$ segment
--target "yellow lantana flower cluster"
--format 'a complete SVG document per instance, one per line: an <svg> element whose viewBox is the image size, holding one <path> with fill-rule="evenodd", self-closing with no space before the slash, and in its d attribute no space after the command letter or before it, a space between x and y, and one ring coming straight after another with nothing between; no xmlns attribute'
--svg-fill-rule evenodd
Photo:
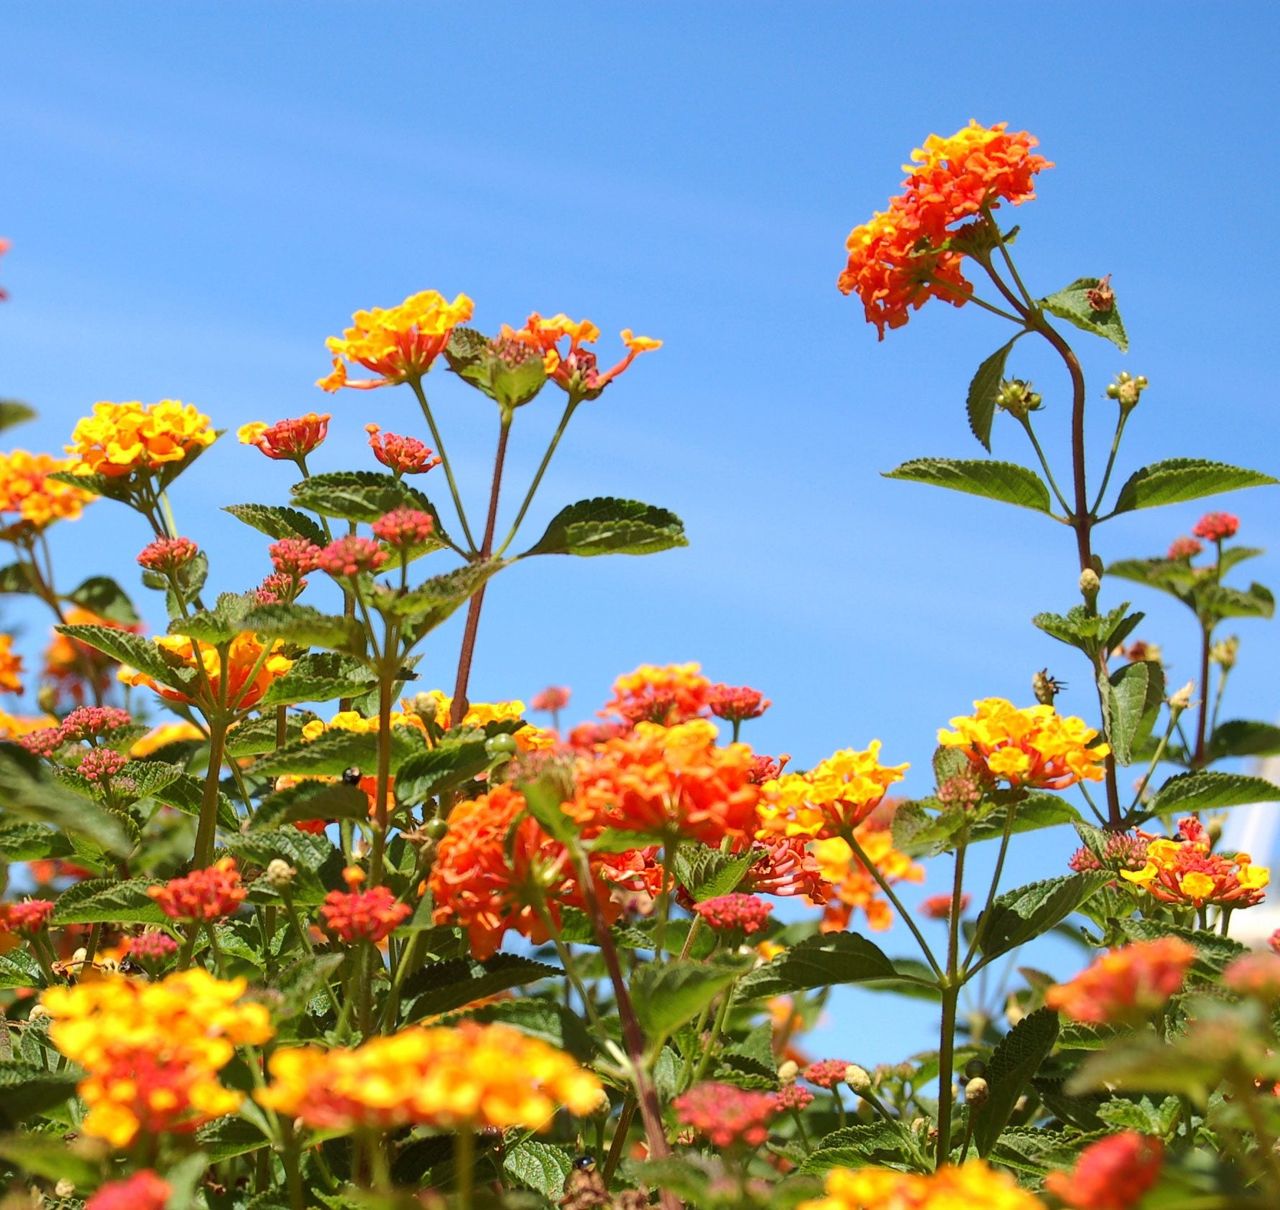
<svg viewBox="0 0 1280 1210"><path fill-rule="evenodd" d="M414 1124L444 1128L521 1127L545 1131L561 1106L583 1116L598 1108L602 1089L598 1080L566 1054L508 1025L465 1022L456 1027L409 1027L393 1035L374 1038L353 1049L283 1048L271 1055L269 1068L273 1083L255 1096L262 1105L301 1120L316 1129L391 1128Z"/></svg>
<svg viewBox="0 0 1280 1210"><path fill-rule="evenodd" d="M59 519L78 519L85 504L94 497L75 486L47 478L51 472L66 472L74 469L73 461L56 459L47 453L34 454L24 450L15 450L9 453L0 453L0 513L16 513L19 519L40 530Z"/></svg>
<svg viewBox="0 0 1280 1210"><path fill-rule="evenodd" d="M985 782L1004 782L1013 787L1061 790L1082 781L1100 781L1104 775L1104 762L1111 749L1104 743L1095 743L1099 733L1078 717L1058 715L1052 706L1040 705L1019 709L1003 698L989 698L974 702L975 714L950 719L954 731L939 729L937 737L940 746L961 749Z"/></svg>
<svg viewBox="0 0 1280 1210"><path fill-rule="evenodd" d="M370 388L416 380L428 371L432 363L444 349L455 326L470 319L474 309L473 300L459 293L450 304L438 291L428 290L413 295L397 306L358 311L341 338L329 337L325 343L333 357L333 372L316 383L324 390L333 392L345 387ZM348 379L346 362L361 365L378 376L374 379L353 381Z"/></svg>
<svg viewBox="0 0 1280 1210"><path fill-rule="evenodd" d="M492 723L523 721L527 706L521 699L491 703L470 701L459 727L482 729ZM414 711L417 717L429 717L440 730L449 730L453 699L439 690L432 690L410 703L403 703ZM527 723L512 735L521 752L549 750L556 745L556 736L552 731Z"/></svg>
<svg viewBox="0 0 1280 1210"><path fill-rule="evenodd" d="M93 414L78 421L66 450L74 462L73 471L77 475L100 474L110 478L119 478L135 472L149 473L168 464L182 461L192 453L211 444L216 438L208 417L192 404L184 404L176 400L162 400L154 404L137 402L99 402L94 405Z"/></svg>
<svg viewBox="0 0 1280 1210"><path fill-rule="evenodd" d="M889 787L902 779L909 765L885 766L878 760L882 744L877 739L864 751L849 749L839 750L809 771L782 775L764 783L762 800L757 810L761 823L760 836L804 837L814 839L837 837L865 821L882 801Z"/></svg>
<svg viewBox="0 0 1280 1210"><path fill-rule="evenodd" d="M972 1160L958 1167L944 1167L927 1176L874 1167L856 1169L834 1168L827 1175L824 1198L801 1203L797 1210L958 1210L963 1207L980 1207L984 1210L1045 1210L1043 1202L1029 1192L1019 1187L1009 1175L991 1168L982 1160Z"/></svg>
<svg viewBox="0 0 1280 1210"><path fill-rule="evenodd" d="M51 1016L50 1038L60 1051L88 1072L77 1088L89 1109L83 1125L84 1133L126 1148L140 1132L189 1131L214 1118L237 1111L243 1096L221 1085L216 1075L233 1057L236 1045L265 1043L274 1035L266 1006L242 1000L248 985L244 978L221 982L204 969L192 969L151 984L112 975L46 991L41 1001Z"/></svg>

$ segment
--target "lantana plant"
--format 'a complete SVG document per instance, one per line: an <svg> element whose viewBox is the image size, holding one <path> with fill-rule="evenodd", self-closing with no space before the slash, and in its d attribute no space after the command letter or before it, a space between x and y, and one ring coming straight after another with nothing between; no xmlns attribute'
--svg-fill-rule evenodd
<svg viewBox="0 0 1280 1210"><path fill-rule="evenodd" d="M990 312L1014 328L969 386L968 424L984 448L1005 414L1023 431L1035 463L916 458L890 474L1033 509L1068 529L1081 599L1035 625L1083 656L1098 708L1091 719L1059 712L1060 682L1043 668L1020 704L977 691L936 729L931 793L905 801L909 764L864 735L807 768L750 746L751 724L771 707L762 689L713 682L696 663L635 667L590 720L569 726L570 689L551 685L530 700L473 701L468 694L486 594L512 564L546 555L654 554L686 543L673 512L607 497L567 505L531 543L524 523L572 420L608 392L661 342L623 330L614 365L600 368L596 325L561 314L481 333L470 298L423 291L394 306L360 311L329 345L331 410L242 426L242 458L280 463L288 502L228 502L227 510L261 536L260 583L207 600L212 553L177 523L183 476L221 433L193 403L97 402L60 454L0 453L0 535L14 550L0 587L37 598L55 626L42 673L30 672L14 635L0 635L0 693L35 693L39 714L0 713L0 1005L0 1156L13 1204L223 1210L448 1206L869 1210L1270 1207L1280 1202L1280 954L1233 939L1232 924L1267 897L1268 868L1222 846L1222 809L1280 799L1280 788L1217 762L1280 752L1280 729L1221 714L1240 642L1222 623L1272 614L1268 590L1226 580L1255 550L1234 545L1239 519L1210 512L1163 557L1102 561L1098 527L1124 512L1275 482L1269 475L1192 457L1145 466L1109 495L1116 454L1149 382L1122 372L1107 390L1116 419L1096 491L1090 489L1084 366L1059 325L1127 344L1110 279L1090 276L1043 298L1027 288L996 212L1028 201L1047 163L1028 134L974 124L916 150L900 193L851 235L840 289L858 295L882 339L930 299ZM849 1019L836 1054L814 1053L805 1035L847 984L936 1005L936 1046L897 1065L870 1064L864 1023ZM116 509L166 632L149 636L127 589L99 574L68 590L54 572L57 529L89 507ZM1196 615L1198 678L1170 693L1161 652L1127 603L1101 603L1113 580L1171 593ZM385 389L413 397L422 429L395 433L364 417L368 466L313 474L308 459L349 416L344 391ZM457 390L486 397L496 444L480 511L449 457L440 398ZM1024 338L1047 341L1065 367L1072 433L1068 450L1045 449L1035 423L1054 395L1008 374ZM531 480L511 493L506 456L522 410L551 400L561 416ZM1023 835L1063 838L1059 876L1010 887ZM1081 971L1060 981L1030 965L1038 938L1056 930L1082 946ZM451 686L422 681L441 661L440 624L466 609ZM908 953L889 953L870 936L895 925ZM971 848L993 850L990 878L972 878ZM4 404L0 424L29 419L30 409Z"/></svg>

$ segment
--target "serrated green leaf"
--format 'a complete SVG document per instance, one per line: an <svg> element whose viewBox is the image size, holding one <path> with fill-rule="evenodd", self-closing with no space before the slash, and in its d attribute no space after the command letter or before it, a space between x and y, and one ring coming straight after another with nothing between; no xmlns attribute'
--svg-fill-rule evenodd
<svg viewBox="0 0 1280 1210"><path fill-rule="evenodd" d="M676 880L698 903L734 892L758 855L750 851L736 856L700 844L686 843L677 847L674 864Z"/></svg>
<svg viewBox="0 0 1280 1210"><path fill-rule="evenodd" d="M1214 622L1229 618L1271 618L1274 614L1274 597L1268 588L1255 582L1246 590L1236 589L1228 586L1206 583L1194 594L1197 611L1202 617Z"/></svg>
<svg viewBox="0 0 1280 1210"><path fill-rule="evenodd" d="M265 756L253 766L254 774L265 777L273 777L285 774L318 776L339 775L352 766L370 772L376 770L378 737L374 732L358 732L334 729L325 732L314 739L296 741ZM425 739L415 728L396 726L390 731L393 774L401 763L426 750Z"/></svg>
<svg viewBox="0 0 1280 1210"><path fill-rule="evenodd" d="M1166 936L1173 936L1194 947L1198 955L1191 968L1191 976L1198 981L1215 981L1230 962L1249 951L1246 946L1228 937L1224 937L1206 930L1185 928L1162 921L1127 918L1115 921L1116 928L1129 941L1154 941Z"/></svg>
<svg viewBox="0 0 1280 1210"><path fill-rule="evenodd" d="M277 857L302 870L317 871L328 861L334 858L338 851L325 835L307 833L290 826L277 829L262 829L227 837L223 846L225 851L263 867Z"/></svg>
<svg viewBox="0 0 1280 1210"><path fill-rule="evenodd" d="M687 545L683 524L673 512L636 501L611 498L595 498L570 505L555 516L538 542L521 556L559 554L590 556L609 554L649 554Z"/></svg>
<svg viewBox="0 0 1280 1210"><path fill-rule="evenodd" d="M1211 760L1228 757L1280 755L1280 728L1270 723L1244 720L1230 720L1218 725L1208 743L1208 754Z"/></svg>
<svg viewBox="0 0 1280 1210"><path fill-rule="evenodd" d="M1145 1135L1164 1137L1172 1131L1181 1113L1181 1102L1175 1097L1166 1097L1158 1107L1149 1097L1143 1097L1135 1101L1119 1098L1114 1099L1099 1107L1098 1116L1110 1126L1116 1129L1129 1129L1136 1130Z"/></svg>
<svg viewBox="0 0 1280 1210"><path fill-rule="evenodd" d="M499 404L506 414L534 399L546 382L546 374L542 358L534 350L522 349L514 358L509 350L498 351L492 342L473 329L454 329L445 353L449 368L461 378Z"/></svg>
<svg viewBox="0 0 1280 1210"><path fill-rule="evenodd" d="M799 1171L807 1175L822 1175L834 1167L860 1168L875 1164L913 1171L912 1158L917 1152L915 1141L900 1122L878 1119L871 1122L842 1127L825 1135L814 1151L804 1159Z"/></svg>
<svg viewBox="0 0 1280 1210"><path fill-rule="evenodd" d="M14 820L5 820L0 823L0 862L32 861L67 855L71 850L66 837L49 826L34 822Z"/></svg>
<svg viewBox="0 0 1280 1210"><path fill-rule="evenodd" d="M196 1135L196 1143L206 1155L209 1163L216 1163L254 1152L270 1144L270 1140L264 1136L257 1126L243 1118L235 1117L225 1117L216 1120L199 1130Z"/></svg>
<svg viewBox="0 0 1280 1210"><path fill-rule="evenodd" d="M372 522L397 508L406 507L424 511L432 515L436 534L444 537L438 522L438 513L427 497L415 488L390 474L367 471L337 471L312 476L293 485L291 491L295 504L325 516L360 522Z"/></svg>
<svg viewBox="0 0 1280 1210"><path fill-rule="evenodd" d="M563 974L558 968L510 953L498 953L483 961L454 959L426 964L406 979L402 989L406 1022L451 1011L506 990Z"/></svg>
<svg viewBox="0 0 1280 1210"><path fill-rule="evenodd" d="M1145 810L1149 816L1183 813L1201 813L1237 806L1280 801L1280 787L1262 778L1211 770L1200 770L1176 775L1164 783Z"/></svg>
<svg viewBox="0 0 1280 1210"><path fill-rule="evenodd" d="M465 603L497 573L509 564L509 560L492 559L467 565L433 577L403 595L388 595L379 602L384 611L413 623L415 636L420 637L446 620L459 607Z"/></svg>
<svg viewBox="0 0 1280 1210"><path fill-rule="evenodd" d="M990 452L990 436L997 396L1004 376L1008 356L1019 337L1020 333L983 361L971 380L966 401L966 408L969 426L976 439Z"/></svg>
<svg viewBox="0 0 1280 1210"><path fill-rule="evenodd" d="M641 966L632 977L630 990L636 1014L648 1039L664 1038L695 1017L721 992L750 969L750 963L732 959L716 961L675 960L666 964L650 963Z"/></svg>
<svg viewBox="0 0 1280 1210"><path fill-rule="evenodd" d="M973 1138L979 1154L984 1157L990 1153L1013 1112L1016 1103L1052 1049L1058 1034L1059 1024L1057 1012L1043 1007L1023 1018L998 1044L987 1066L985 1075L989 1090L987 1102L972 1112Z"/></svg>
<svg viewBox="0 0 1280 1210"><path fill-rule="evenodd" d="M937 458L920 458L904 463L892 471L884 473L884 477L934 485L1051 514L1051 503L1048 489L1038 475L1021 465L991 460L960 460Z"/></svg>
<svg viewBox="0 0 1280 1210"><path fill-rule="evenodd" d="M357 696L376 683L376 676L363 661L337 652L328 651L304 654L294 661L291 670L272 682L258 704L258 709L265 711L277 706L308 702L324 702L340 698Z"/></svg>
<svg viewBox="0 0 1280 1210"><path fill-rule="evenodd" d="M562 1196L567 1178L572 1168L572 1157L565 1148L533 1139L524 1139L508 1149L502 1156L502 1170L516 1181L554 1201Z"/></svg>
<svg viewBox="0 0 1280 1210"><path fill-rule="evenodd" d="M1175 458L1154 463L1133 473L1120 490L1112 513L1116 513L1182 502L1220 493L1250 487L1276 484L1278 479L1264 473L1198 458Z"/></svg>
<svg viewBox="0 0 1280 1210"><path fill-rule="evenodd" d="M536 996L526 996L517 999L501 1000L474 1008L461 1010L457 1015L483 1024L497 1022L509 1025L544 1041L570 1054L581 1062L586 1062L597 1054L599 1046L579 1016L554 1001Z"/></svg>
<svg viewBox="0 0 1280 1210"><path fill-rule="evenodd" d="M66 600L82 607L101 617L127 625L134 625L140 620L134 605L126 593L116 581L106 576L93 576L84 581L66 596Z"/></svg>
<svg viewBox="0 0 1280 1210"><path fill-rule="evenodd" d="M32 1131L25 1131L0 1138L0 1156L18 1165L29 1174L55 1182L63 1180L70 1181L81 1194L95 1188L102 1178L99 1161L69 1145L61 1133L40 1134Z"/></svg>
<svg viewBox="0 0 1280 1210"><path fill-rule="evenodd" d="M0 431L4 430L29 421L36 418L37 412L27 404L16 400L4 399L0 401Z"/></svg>
<svg viewBox="0 0 1280 1210"><path fill-rule="evenodd" d="M323 614L311 606L296 604L267 604L248 610L242 621L242 629L256 633L266 639L280 639L302 646L316 646L338 649L352 648L359 640L361 629L355 619L339 615Z"/></svg>
<svg viewBox="0 0 1280 1210"><path fill-rule="evenodd" d="M808 937L743 979L738 991L743 998L760 998L837 984L908 983L916 981L913 975L905 975L888 956L869 940L855 933L832 933Z"/></svg>
<svg viewBox="0 0 1280 1210"><path fill-rule="evenodd" d="M244 721L238 724L228 733L226 749L228 755L236 757L258 755L274 751L276 747L276 718L268 716ZM286 718L285 739L286 745L297 745L303 741L303 729L306 723L317 717L309 712L289 713Z"/></svg>
<svg viewBox="0 0 1280 1210"><path fill-rule="evenodd" d="M52 825L70 836L87 838L106 852L120 855L128 853L133 847L133 838L127 826L91 798L59 784L47 766L21 746L0 741L0 800L7 815L20 821Z"/></svg>
<svg viewBox="0 0 1280 1210"><path fill-rule="evenodd" d="M560 783L551 776L545 775L534 779L517 782L517 787L525 801L528 812L548 835L567 844L575 844L579 828L575 821L563 811L564 797Z"/></svg>
<svg viewBox="0 0 1280 1210"><path fill-rule="evenodd" d="M484 739L442 743L438 746L409 758L397 769L395 787L396 796L401 802L415 804L461 786L482 771L489 763Z"/></svg>
<svg viewBox="0 0 1280 1210"><path fill-rule="evenodd" d="M17 949L5 954L0 954L0 988L6 989L17 988L38 988L44 986L44 976L35 957L24 949Z"/></svg>
<svg viewBox="0 0 1280 1210"><path fill-rule="evenodd" d="M1150 735L1164 698L1164 678L1162 666L1156 661L1139 661L1123 666L1106 680L1104 700L1107 704L1107 734L1117 763L1127 766L1133 762L1135 753Z"/></svg>
<svg viewBox="0 0 1280 1210"><path fill-rule="evenodd" d="M1041 308L1085 331L1108 339L1124 353L1128 350L1127 335L1117 307L1113 302L1106 309L1097 309L1090 303L1090 294L1102 284L1097 277L1081 277L1056 293L1040 300L1039 304Z"/></svg>
<svg viewBox="0 0 1280 1210"><path fill-rule="evenodd" d="M147 888L155 884L145 879L117 880L95 879L77 883L58 896L51 923L58 926L76 923L167 924L169 919L155 902L147 894Z"/></svg>
<svg viewBox="0 0 1280 1210"><path fill-rule="evenodd" d="M1094 871L1035 882L999 895L988 912L978 919L979 947L985 958L990 960L1050 930L1083 904L1091 895L1111 880L1112 874Z"/></svg>
<svg viewBox="0 0 1280 1210"><path fill-rule="evenodd" d="M73 1095L78 1076L71 1071L55 1072L34 1064L10 1061L0 1063L0 1127L10 1128L67 1100Z"/></svg>
<svg viewBox="0 0 1280 1210"><path fill-rule="evenodd" d="M348 819L365 820L369 813L369 799L359 787L337 782L304 781L267 796L250 819L248 826L251 831L274 828L299 821Z"/></svg>
<svg viewBox="0 0 1280 1210"><path fill-rule="evenodd" d="M273 539L300 538L322 547L327 545L327 539L322 528L309 515L292 508L252 504L225 506L225 511Z"/></svg>
<svg viewBox="0 0 1280 1210"><path fill-rule="evenodd" d="M124 630L99 625L57 625L54 629L71 639L79 641L151 677L162 685L186 692L195 677L195 669L177 668L166 662L155 643Z"/></svg>

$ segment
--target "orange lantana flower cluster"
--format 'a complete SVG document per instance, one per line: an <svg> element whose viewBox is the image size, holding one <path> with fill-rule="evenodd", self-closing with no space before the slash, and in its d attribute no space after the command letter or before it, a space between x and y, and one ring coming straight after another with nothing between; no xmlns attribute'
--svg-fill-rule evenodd
<svg viewBox="0 0 1280 1210"><path fill-rule="evenodd" d="M1162 1139L1127 1130L1091 1143L1081 1152L1072 1172L1049 1172L1043 1187L1071 1210L1133 1210L1158 1180L1163 1165L1164 1148Z"/></svg>
<svg viewBox="0 0 1280 1210"><path fill-rule="evenodd" d="M331 414L319 414L311 412L301 417L282 420L270 425L257 421L243 425L236 431L239 443L253 445L272 460L298 460L313 452L326 438Z"/></svg>
<svg viewBox="0 0 1280 1210"><path fill-rule="evenodd" d="M1121 877L1163 903L1201 909L1208 905L1226 908L1248 908L1262 902L1269 879L1269 868L1253 864L1248 853L1218 854L1211 852L1209 837L1197 818L1191 817L1180 822L1178 839L1140 836L1146 840L1145 863L1137 870L1123 869L1119 871Z"/></svg>
<svg viewBox="0 0 1280 1210"><path fill-rule="evenodd" d="M963 254L947 241L955 234L954 225L1007 201L1015 205L1034 197L1034 175L1052 164L1032 151L1038 141L1025 132L1008 132L1004 123L988 128L974 121L948 138L930 135L923 148L914 151L901 194L891 199L888 208L851 232L847 240L848 262L837 283L843 294L857 293L862 301L868 322L874 323L882 340L886 329L905 325L911 309L917 309L933 296L961 306L973 292L962 271Z"/></svg>
<svg viewBox="0 0 1280 1210"><path fill-rule="evenodd" d="M189 1132L210 1120L236 1111L242 1095L220 1085L216 1075L230 1061L238 1044L263 1044L274 1035L265 1006L242 1001L248 985L244 979L220 981L199 967L152 984L118 977L87 980L73 987L54 987L43 994L42 1003L53 1019L49 1036L61 1052L88 1072L77 1088L89 1109L83 1124L83 1133L126 1148L139 1133Z"/></svg>
<svg viewBox="0 0 1280 1210"><path fill-rule="evenodd" d="M172 463L180 462L193 453L210 445L216 438L208 416L200 412L196 406L175 400L162 400L155 404L101 402L95 403L92 415L77 422L66 450L74 461L73 472L78 475L100 474L109 478L118 478L137 472L148 474Z"/></svg>
<svg viewBox="0 0 1280 1210"><path fill-rule="evenodd" d="M1151 941L1141 941L1120 947L1100 956L1093 964L1067 983L1052 986L1045 995L1046 1005L1077 1021L1092 1024L1136 1024L1161 1009L1181 988L1187 971L1198 955L1195 947L1177 937L1167 936Z"/></svg>
<svg viewBox="0 0 1280 1210"><path fill-rule="evenodd" d="M21 677L23 666L22 657L13 650L13 638L7 634L0 634L0 692L15 693L19 694L23 692Z"/></svg>
<svg viewBox="0 0 1280 1210"><path fill-rule="evenodd" d="M325 344L333 356L333 371L316 384L326 391L333 392L345 387L366 389L420 380L443 351L455 327L471 318L474 307L472 299L459 293L451 303L433 289L414 294L395 307L357 311L342 337L329 337ZM363 366L378 377L353 381L348 378L348 363Z"/></svg>
<svg viewBox="0 0 1280 1210"><path fill-rule="evenodd" d="M661 347L662 341L636 334L625 328L619 335L627 350L626 355L608 371L598 371L596 354L583 346L596 343L600 335L599 327L587 319L575 321L562 313L547 319L533 312L522 328L515 329L503 324L498 341L509 341L542 354L546 376L572 396L583 399L595 399L610 382L626 371L638 355ZM566 349L559 348L565 340L570 341Z"/></svg>
<svg viewBox="0 0 1280 1210"><path fill-rule="evenodd" d="M85 504L95 498L80 488L48 477L52 472L70 472L74 465L73 461L56 459L48 454L34 454L24 450L16 450L0 454L0 514L17 514L14 518L3 517L5 525L24 523L35 529L43 529L56 520L79 518Z"/></svg>
<svg viewBox="0 0 1280 1210"><path fill-rule="evenodd" d="M242 632L233 639L228 647L225 671L218 650L209 643L198 644L183 635L158 636L153 640L162 658L174 669L202 669L209 686L198 676L189 682L187 690L179 690L158 683L150 674L123 665L118 674L120 681L131 686L145 685L169 701L200 704L206 708L246 711L259 701L273 681L288 672L293 662L282 654L284 643L277 639L267 646L252 632Z"/></svg>
<svg viewBox="0 0 1280 1210"><path fill-rule="evenodd" d="M1019 709L1005 699L989 698L974 702L975 714L950 719L954 731L938 730L938 745L961 750L980 779L987 785L1003 782L1014 788L1063 790L1081 781L1101 781L1110 747L1098 741L1098 733L1078 717L1058 715L1052 706L1040 705Z"/></svg>
<svg viewBox="0 0 1280 1210"><path fill-rule="evenodd" d="M216 920L234 913L246 897L248 891L244 888L234 857L224 857L210 867L196 870L185 876L173 879L162 886L149 887L147 893L170 918L180 920Z"/></svg>
<svg viewBox="0 0 1280 1210"><path fill-rule="evenodd" d="M256 1095L261 1104L319 1129L371 1128L385 1130L410 1125L427 1125L446 1129L523 1127L541 1131L547 1129L561 1106L580 1116L598 1107L602 1090L598 1080L566 1054L507 1025L465 1022L454 1028L409 1027L389 1036L376 1037L353 1049L281 1048L270 1057L271 1086Z"/></svg>

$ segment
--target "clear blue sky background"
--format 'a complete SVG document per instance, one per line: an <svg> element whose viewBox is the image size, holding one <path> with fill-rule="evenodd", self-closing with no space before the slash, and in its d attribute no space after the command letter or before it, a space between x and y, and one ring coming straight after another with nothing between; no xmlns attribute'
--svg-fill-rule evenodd
<svg viewBox="0 0 1280 1210"><path fill-rule="evenodd" d="M1122 367L1152 379L1119 469L1187 453L1280 471L1280 417L1275 406L1276 6L1132 4L1087 12L1065 5L992 4L959 16L928 4L446 6L336 3L229 5L8 5L3 18L0 231L15 242L0 274L13 299L0 310L0 393L31 401L43 415L13 440L55 450L96 399L189 399L225 428L327 408L335 417L320 467L369 466L363 424L416 432L417 411L406 390L324 397L311 383L329 368L323 344L359 306L388 305L423 287L473 295L481 328L565 309L602 325L602 357L625 325L666 340L576 421L529 520L530 538L564 502L606 493L670 506L686 520L691 547L651 559L540 560L511 571L489 592L473 696L527 696L549 682L573 685L575 715L589 715L615 675L641 662L699 660L713 678L761 686L776 704L747 738L804 763L880 736L888 759L914 762L909 791L925 793L935 728L983 695L1029 700L1029 676L1045 663L1072 685L1060 704L1092 716L1086 669L1027 620L1076 600L1071 535L1034 514L879 477L914 455L978 456L962 406L973 367L1007 337L996 318L933 304L883 343L834 287L847 231L886 201L913 146L975 118L1033 130L1057 167L1040 178L1040 200L1021 209L1020 263L1032 288L1046 294L1080 275L1111 273L1133 344L1128 356L1082 334L1097 448L1105 449L1114 410L1102 387ZM227 438L178 487L181 527L214 553L213 585L244 590L269 570L262 540L217 509L228 502L285 500L291 473ZM132 556L149 535L118 508L103 503L55 535L64 586L100 571L137 585ZM851 1058L888 1059L925 1043L925 1013L853 997L827 1026L826 1042ZM485 402L440 373L433 388L469 498L479 507L496 424ZM1262 623L1247 623L1229 715L1275 716L1278 648ZM1192 505L1131 515L1104 528L1098 545L1106 558L1159 552L1203 511ZM1140 635L1165 644L1175 683L1194 675L1193 622L1149 597ZM1014 363L1044 391L1043 433L1060 456L1068 397L1061 369L1037 354ZM559 411L553 389L516 423L511 483L527 478ZM1260 490L1227 499L1249 544L1280 548L1279 496ZM1023 843L1014 873L1026 879L1059 871L1073 839L1059 832ZM458 627L440 633L425 662L428 680L450 681ZM1015 425L999 422L996 456L1027 457ZM1249 568L1275 582L1271 555ZM1046 957L1066 974L1075 956Z"/></svg>

